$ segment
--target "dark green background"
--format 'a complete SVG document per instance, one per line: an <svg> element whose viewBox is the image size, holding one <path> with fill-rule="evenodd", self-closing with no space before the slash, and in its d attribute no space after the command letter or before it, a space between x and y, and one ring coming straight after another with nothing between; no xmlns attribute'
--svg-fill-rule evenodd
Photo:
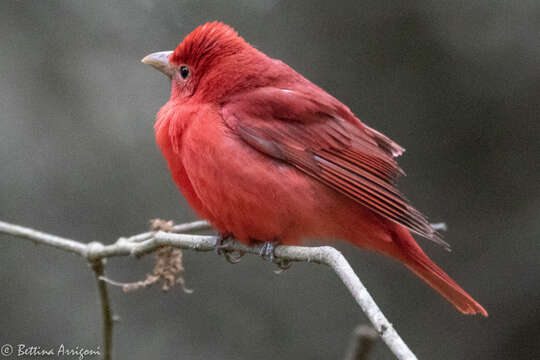
<svg viewBox="0 0 540 360"><path fill-rule="evenodd" d="M400 163L408 174L400 184L413 203L434 221L447 221L450 230L445 236L455 250L449 254L421 239L424 249L490 312L489 319L463 316L403 267L387 259L343 244L338 244L392 323L421 359L532 359L540 356L540 221L540 141L539 109L540 91L540 6L538 1L411 2L345 1L69 1L2 0L0 10L0 219L85 241L113 242L117 237L146 230L148 218L161 217L181 222L196 219L174 185L154 141L152 128L156 111L168 100L169 86L164 77L139 62L149 52L174 48L195 26L217 18L235 27L244 38L268 55L281 59L348 105L361 119L408 148ZM196 291L190 296L177 289L165 294L154 288L127 294L111 289L114 310L121 318L114 337L116 359L338 359L343 356L352 328L367 321L335 274L320 265L298 264L281 276L273 275L274 266L253 256L233 267L215 255L186 252L185 259L187 285ZM2 235L0 239L0 343L96 347L101 341L100 310L92 272L81 258ZM141 260L113 259L106 265L110 277L122 281L141 280L153 265L150 257ZM383 344L378 344L373 359L393 358Z"/></svg>

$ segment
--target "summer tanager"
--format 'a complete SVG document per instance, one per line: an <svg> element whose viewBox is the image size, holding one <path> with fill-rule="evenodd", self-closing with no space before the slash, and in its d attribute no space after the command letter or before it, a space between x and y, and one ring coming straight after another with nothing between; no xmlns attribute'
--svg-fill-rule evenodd
<svg viewBox="0 0 540 360"><path fill-rule="evenodd" d="M191 206L199 216L208 220L223 235L229 235L246 244L262 242L276 244L295 245L310 237L320 239L343 239L359 247L374 250L397 259L424 280L463 313L487 315L487 311L427 257L411 235L412 232L447 247L422 214L412 207L396 187L395 181L402 171L394 159L405 150L386 136L362 123L345 105L306 79L281 61L270 58L250 45L230 27L218 21L199 26L183 40L175 50L150 54L142 60L170 77L172 86L170 100L158 111L155 129L157 143L168 163L173 179Z"/></svg>

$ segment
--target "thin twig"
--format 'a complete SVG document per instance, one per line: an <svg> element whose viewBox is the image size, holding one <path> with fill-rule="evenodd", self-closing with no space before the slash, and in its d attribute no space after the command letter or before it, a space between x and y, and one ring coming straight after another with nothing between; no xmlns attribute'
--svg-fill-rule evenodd
<svg viewBox="0 0 540 360"><path fill-rule="evenodd" d="M193 235L168 233L160 231L150 234L136 235L129 238L121 238L113 244L107 245L96 243L85 244L72 240L58 237L27 228L3 222L0 222L0 232L31 240L37 243L51 246L80 255L92 262L103 258L132 255L139 257L152 252L164 246L170 246L178 248L199 251L214 251L218 237L214 236ZM277 246L274 251L276 263L291 262L313 262L330 266L349 290L387 346L398 359L417 359L383 314L367 290L342 254L334 248L327 246L317 247ZM260 254L261 246L249 246L236 242L229 242L223 246L222 250L229 251L236 251L241 253ZM130 241L130 239L137 239L137 241Z"/></svg>
<svg viewBox="0 0 540 360"><path fill-rule="evenodd" d="M374 344L378 337L378 333L371 326L367 325L358 325L353 332L347 353L344 360L367 360L372 349Z"/></svg>
<svg viewBox="0 0 540 360"><path fill-rule="evenodd" d="M177 233L181 233L198 231L212 229L211 225L206 221L204 220L199 220L201 221L196 221L188 223L180 224L174 226L173 225L172 232Z"/></svg>
<svg viewBox="0 0 540 360"><path fill-rule="evenodd" d="M21 226L0 221L0 233L12 235L16 237L28 239L36 243L44 244L50 246L66 251L75 253L82 256L86 250L88 245L76 241L45 233Z"/></svg>
<svg viewBox="0 0 540 360"><path fill-rule="evenodd" d="M112 346L113 324L113 319L111 307L108 293L107 284L101 279L105 276L104 269L103 259L97 259L91 262L92 268L95 274L101 303L102 310L104 355L104 360L111 360L112 356Z"/></svg>
<svg viewBox="0 0 540 360"><path fill-rule="evenodd" d="M190 233L205 230L212 229L211 225L206 221L202 220L200 221L196 221L182 224L174 225L171 230L171 232L176 233ZM131 236L132 237L125 238L126 241L133 242L139 242L151 239L155 235L156 231L147 232Z"/></svg>

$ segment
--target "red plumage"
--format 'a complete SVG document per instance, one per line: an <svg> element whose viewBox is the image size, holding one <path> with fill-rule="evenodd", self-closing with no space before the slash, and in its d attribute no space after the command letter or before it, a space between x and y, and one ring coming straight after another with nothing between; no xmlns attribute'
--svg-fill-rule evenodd
<svg viewBox="0 0 540 360"><path fill-rule="evenodd" d="M464 313L488 315L485 310L427 257L411 236L410 230L443 246L448 246L431 227L425 217L410 205L396 187L395 180L402 171L394 159L405 150L390 139L362 123L347 107L280 61L269 58L239 37L233 29L215 21L199 27L186 37L169 58L169 75L172 81L171 99L158 113L155 126L157 142L167 160L172 176L189 203L201 217L207 219L222 233L230 233L243 243L278 241L282 244L300 244L307 236L321 239L340 238L360 247L377 251L393 257L402 262Z"/></svg>

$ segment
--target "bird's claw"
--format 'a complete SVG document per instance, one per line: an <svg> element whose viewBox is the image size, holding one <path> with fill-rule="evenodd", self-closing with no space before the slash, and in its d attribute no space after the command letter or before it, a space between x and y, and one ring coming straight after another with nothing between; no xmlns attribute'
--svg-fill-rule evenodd
<svg viewBox="0 0 540 360"><path fill-rule="evenodd" d="M279 275L287 270L292 266L292 262L291 262L288 260L283 259L279 259L279 260L273 262L277 265L278 269L273 271L275 272L274 273Z"/></svg>
<svg viewBox="0 0 540 360"><path fill-rule="evenodd" d="M240 262L242 257L246 254L240 251L228 250L228 246L233 242L234 242L234 238L232 234L227 233L225 234L220 234L216 242L215 249L217 254L225 257L226 261L232 264L236 264Z"/></svg>
<svg viewBox="0 0 540 360"><path fill-rule="evenodd" d="M275 263L278 267L278 269L274 271L276 274L280 274L289 269L293 265L290 261L285 259L277 258L274 253L276 247L279 242L277 241L268 241L264 243L259 252L259 254L263 259L267 259Z"/></svg>
<svg viewBox="0 0 540 360"><path fill-rule="evenodd" d="M240 262L242 257L245 255L243 252L237 251L227 251L223 253L226 260L228 262L231 264L236 264Z"/></svg>
<svg viewBox="0 0 540 360"><path fill-rule="evenodd" d="M225 249L230 243L234 240L232 234L228 233L220 233L216 241L215 250L218 255L222 255L226 252Z"/></svg>

